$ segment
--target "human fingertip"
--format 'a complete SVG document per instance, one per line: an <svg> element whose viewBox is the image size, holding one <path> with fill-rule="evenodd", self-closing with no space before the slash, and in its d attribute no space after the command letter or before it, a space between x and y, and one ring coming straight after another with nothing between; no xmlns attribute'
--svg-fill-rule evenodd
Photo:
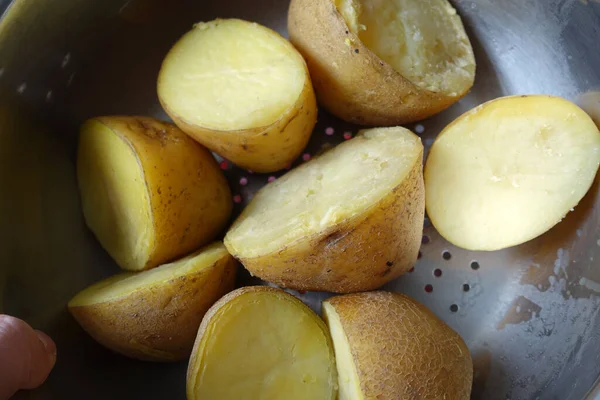
<svg viewBox="0 0 600 400"><path fill-rule="evenodd" d="M41 331L37 330L35 330L36 334L37 334L38 338L43 345L46 351L50 358L54 361L56 358L57 352L57 348L55 343L48 335Z"/></svg>

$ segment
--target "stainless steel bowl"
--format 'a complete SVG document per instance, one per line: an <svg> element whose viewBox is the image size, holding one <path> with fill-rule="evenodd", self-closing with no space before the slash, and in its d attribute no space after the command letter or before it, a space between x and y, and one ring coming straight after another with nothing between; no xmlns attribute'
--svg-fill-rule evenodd
<svg viewBox="0 0 600 400"><path fill-rule="evenodd" d="M118 0L91 1L77 0L0 0L0 109L0 311L18 316L54 336L58 345L58 364L46 384L36 391L18 394L19 398L46 399L171 399L184 398L186 363L174 365L141 363L113 354L93 342L66 312L65 305L72 295L95 280L117 272L117 267L84 227L75 180L74 157L78 126L87 117L106 114L142 114L167 119L157 100L155 84L160 62L172 43L195 22L220 17L237 17L257 21L285 34L287 0L228 0L214 1ZM387 289L405 292L424 303L464 337L472 352L475 369L473 399L600 399L600 389L593 390L600 373L600 186L596 183L581 204L560 224L544 236L523 245L500 252L469 252L450 245L425 221L422 256L412 272L388 285ZM419 133L428 147L442 127L461 113L489 99L508 94L541 93L559 95L582 104L597 119L600 113L600 2L596 0L455 0L472 40L478 64L476 84L470 94L445 113L409 127ZM356 132L358 128L321 112L307 154L314 154ZM257 188L267 183L268 175L251 174L223 163L240 210ZM306 293L298 295L316 309L326 294ZM243 274L240 285L252 282Z"/></svg>

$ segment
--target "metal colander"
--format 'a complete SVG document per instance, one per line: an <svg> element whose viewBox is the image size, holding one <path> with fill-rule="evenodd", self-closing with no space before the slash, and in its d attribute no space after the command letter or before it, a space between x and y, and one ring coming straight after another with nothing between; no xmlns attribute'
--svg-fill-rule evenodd
<svg viewBox="0 0 600 400"><path fill-rule="evenodd" d="M55 337L59 350L57 366L45 385L36 391L17 394L18 398L47 399L86 399L185 398L185 364L150 364L130 360L112 353L93 342L66 312L65 303L84 286L119 270L84 226L75 180L75 147L79 124L88 117L111 114L149 115L167 120L157 100L155 85L160 64L169 47L195 22L220 17L236 17L256 21L285 34L287 0L231 0L211 1L121 0L88 1L78 0L0 0L0 89L0 311L20 317ZM413 270L384 288L403 292L422 302L460 334L471 349L475 370L473 399L600 399L600 388L593 389L600 374L600 190L597 182L578 207L550 232L526 244L498 252L471 252L449 245L426 220L420 257ZM475 85L470 94L444 113L407 127L420 134L427 148L445 124L480 103L503 95L537 93L559 95L581 104L594 117L600 115L600 2L596 0L455 0L474 48L478 66ZM322 111L309 146L296 163L301 163L323 150L355 135L359 128L343 122ZM219 159L231 185L238 213L259 187L282 174L262 175L238 169L225 160ZM294 293L316 310L327 293ZM259 283L242 272L239 284Z"/></svg>

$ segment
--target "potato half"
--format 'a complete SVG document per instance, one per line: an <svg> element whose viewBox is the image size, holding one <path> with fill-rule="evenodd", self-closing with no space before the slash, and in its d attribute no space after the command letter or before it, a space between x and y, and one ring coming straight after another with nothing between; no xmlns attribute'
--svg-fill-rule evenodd
<svg viewBox="0 0 600 400"><path fill-rule="evenodd" d="M288 18L289 38L306 59L320 104L339 117L350 122L367 125L396 125L426 118L443 110L464 96L473 85L475 74L475 61L472 48L460 18L447 0L372 0L291 0Z"/></svg>
<svg viewBox="0 0 600 400"><path fill-rule="evenodd" d="M409 270L416 260L421 241L424 213L424 189L422 173L423 147L419 138L406 129L398 127L364 130L356 137L293 170L259 191L227 233L225 243L228 249L252 274L281 286L302 290L341 292L363 291L376 288Z"/></svg>
<svg viewBox="0 0 600 400"><path fill-rule="evenodd" d="M189 253L210 241L224 228L231 214L232 200L228 185L217 163L208 151L188 137L175 126L145 117L102 117L89 120L82 126L79 144L77 166L77 174L85 221L102 245L122 268L135 271L151 268Z"/></svg>
<svg viewBox="0 0 600 400"><path fill-rule="evenodd" d="M523 243L542 234L559 222L582 198L591 186L600 162L600 133L591 118L577 106L561 98L546 96L519 96L498 99L484 104L464 114L443 130L431 148L425 168L426 204L429 217L440 234L455 245L472 250L496 250Z"/></svg>
<svg viewBox="0 0 600 400"><path fill-rule="evenodd" d="M240 166L258 172L272 172L288 166L300 153L308 142L316 121L317 112L315 96L305 61L291 44L275 32L258 24L235 19L226 19L197 24L173 46L164 61L158 79L158 93L162 106L179 127L202 144Z"/></svg>
<svg viewBox="0 0 600 400"><path fill-rule="evenodd" d="M237 264L227 251L221 242L210 245L180 260L151 270L138 273L123 273L104 280L93 285L76 295L68 304L68 309L83 328L98 342L108 348L132 358L154 361L173 361L182 359L190 355L198 328L205 313L220 297L233 289Z"/></svg>
<svg viewBox="0 0 600 400"><path fill-rule="evenodd" d="M333 297L323 303L323 314L331 333L334 345L339 384L339 400L352 400L375 399L385 400L406 399L427 399L468 400L470 395L473 373L472 362L469 351L461 337L425 307L404 295L385 292L371 292Z"/></svg>
<svg viewBox="0 0 600 400"><path fill-rule="evenodd" d="M324 323L313 311L293 296L281 290L267 287L244 287L228 294L213 306L202 321L188 367L187 380L187 400L220 399L234 399L257 400L270 399L303 400L308 399L335 400L337 391L335 361L330 336Z"/></svg>

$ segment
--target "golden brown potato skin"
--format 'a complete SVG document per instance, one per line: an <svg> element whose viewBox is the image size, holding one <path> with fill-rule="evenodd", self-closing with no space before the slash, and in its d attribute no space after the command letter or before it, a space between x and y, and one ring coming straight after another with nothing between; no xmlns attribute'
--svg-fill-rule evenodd
<svg viewBox="0 0 600 400"><path fill-rule="evenodd" d="M162 107L165 111L181 129L197 141L213 151L243 168L256 172L264 173L277 171L289 167L307 145L317 120L317 105L315 95L307 68L304 87L295 105L287 111L279 120L268 126L245 130L229 131L213 130L189 123L171 110L165 102L161 100Z"/></svg>
<svg viewBox="0 0 600 400"><path fill-rule="evenodd" d="M144 268L149 269L189 253L214 239L225 227L229 220L232 208L232 198L228 184L216 161L209 151L191 139L176 126L146 117L126 117L101 117L96 119L118 134L134 148L143 169L145 180L150 197L155 236L155 246ZM121 132L129 132L126 136Z"/></svg>
<svg viewBox="0 0 600 400"><path fill-rule="evenodd" d="M372 290L380 287L411 269L416 261L421 242L425 206L421 151L420 157L405 180L380 201L360 215L345 221L325 231L306 237L267 255L251 258L239 258L248 271L255 276L283 287L300 290L323 291L343 293Z"/></svg>
<svg viewBox="0 0 600 400"><path fill-rule="evenodd" d="M333 297L328 300L338 314L351 348L363 395L365 399L391 400L395 399L468 400L470 396L473 372L472 362L469 350L460 336L421 304L402 294L383 292L372 292Z"/></svg>
<svg viewBox="0 0 600 400"><path fill-rule="evenodd" d="M291 41L304 57L307 62L319 103L333 114L345 120L356 124L378 126L395 126L427 118L445 109L465 95L467 91L458 96L452 97L422 89L410 82L365 46L356 35L352 33L332 0L291 0L288 17L288 29Z"/></svg>
<svg viewBox="0 0 600 400"><path fill-rule="evenodd" d="M147 361L176 361L188 357L192 349L198 328L206 311L222 296L232 290L234 286L237 262L228 254L210 266L189 275L178 277L164 284L143 291L139 290L127 296L111 301L86 306L70 307L69 310L86 332L102 345L126 356Z"/></svg>

